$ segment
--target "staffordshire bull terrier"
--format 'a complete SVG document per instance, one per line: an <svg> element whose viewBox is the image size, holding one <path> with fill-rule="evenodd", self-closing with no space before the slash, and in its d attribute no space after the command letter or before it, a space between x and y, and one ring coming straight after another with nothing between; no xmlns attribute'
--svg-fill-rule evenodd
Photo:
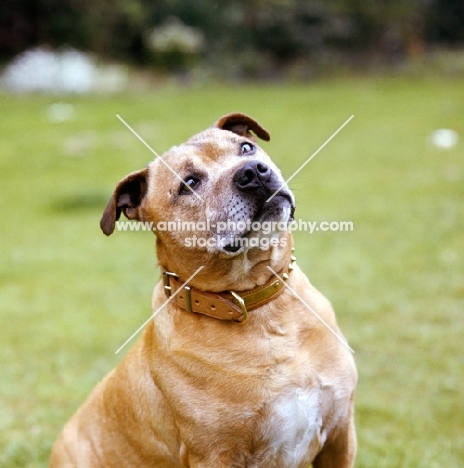
<svg viewBox="0 0 464 468"><path fill-rule="evenodd" d="M101 219L101 228L106 235L111 235L122 212L129 219L151 224L156 235L157 258L162 274L153 291L152 308L156 315L147 325L142 336L117 367L101 381L65 427L52 449L50 467L201 468L287 468L352 468L356 450L353 404L357 373L351 352L334 334L341 336L330 302L315 289L295 263L291 231L285 228L293 219L295 200L274 163L257 144L255 139L270 140L269 134L257 121L239 112L223 116L210 128L166 152L143 169L128 175L118 183Z"/></svg>

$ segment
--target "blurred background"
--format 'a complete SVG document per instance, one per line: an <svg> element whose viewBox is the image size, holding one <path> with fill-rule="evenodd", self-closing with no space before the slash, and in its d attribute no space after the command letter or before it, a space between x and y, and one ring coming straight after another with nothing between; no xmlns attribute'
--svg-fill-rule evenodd
<svg viewBox="0 0 464 468"><path fill-rule="evenodd" d="M311 79L323 73L339 73L343 70L367 70L380 67L399 67L410 61L436 54L437 50L456 50L464 44L464 3L459 0L389 0L378 2L363 0L189 0L95 0L3 0L0 6L0 58L5 64L25 51L39 47L61 51L70 48L84 51L104 63L115 62L133 65L147 71L177 73L185 78L260 79L276 80L288 78Z"/></svg>
<svg viewBox="0 0 464 468"><path fill-rule="evenodd" d="M144 167L154 156L116 117L118 113L159 154L205 128L227 112L242 111L254 117L271 133L271 141L260 143L288 178L353 114L354 118L289 184L297 199L296 218L311 222L352 221L353 232L295 232L297 261L315 286L332 301L340 325L355 353L360 378L355 401L359 447L356 468L436 468L464 466L464 11L464 2L456 0L158 0L1 0L0 5L0 243L0 468L46 468L51 446L65 423L100 379L119 363L132 341L118 356L114 353L149 316L151 290L159 277L152 232L115 232L109 239L101 233L98 222L117 182L128 173Z"/></svg>

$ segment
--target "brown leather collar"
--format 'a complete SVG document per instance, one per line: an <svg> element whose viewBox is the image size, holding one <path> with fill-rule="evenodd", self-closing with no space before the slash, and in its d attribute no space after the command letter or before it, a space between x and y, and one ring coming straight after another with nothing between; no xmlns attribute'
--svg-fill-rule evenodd
<svg viewBox="0 0 464 468"><path fill-rule="evenodd" d="M217 293L202 291L188 286L184 286L182 291L177 292L184 284L175 273L165 271L163 274L164 290L167 297L175 294L173 299L178 306L190 312L206 315L217 319L242 323L246 323L248 316L248 311L255 309L271 301L279 296L283 291L285 287L283 283L276 277L272 277L267 283L249 290L237 292L233 291L226 291ZM286 281L294 267L295 258L292 254L290 264L280 272L279 276Z"/></svg>

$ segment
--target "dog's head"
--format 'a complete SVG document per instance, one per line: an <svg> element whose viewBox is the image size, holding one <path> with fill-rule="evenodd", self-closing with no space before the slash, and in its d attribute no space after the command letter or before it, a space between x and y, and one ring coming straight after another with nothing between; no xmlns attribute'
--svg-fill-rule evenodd
<svg viewBox="0 0 464 468"><path fill-rule="evenodd" d="M104 212L101 222L102 231L108 236L114 231L116 222L122 212L129 219L150 223L157 237L157 249L159 264L185 278L200 266L206 267L199 278L208 275L216 277L227 274L228 279L219 280L216 290L227 289L230 283L244 285L263 282L256 270L254 275L249 274L257 264L268 265L283 262L291 248L291 237L285 226L293 219L294 198L284 181L279 170L264 151L256 143L256 137L269 141L269 133L251 117L240 113L232 113L221 118L210 128L191 138L184 144L174 147L152 162L144 169L131 173L119 182Z"/></svg>

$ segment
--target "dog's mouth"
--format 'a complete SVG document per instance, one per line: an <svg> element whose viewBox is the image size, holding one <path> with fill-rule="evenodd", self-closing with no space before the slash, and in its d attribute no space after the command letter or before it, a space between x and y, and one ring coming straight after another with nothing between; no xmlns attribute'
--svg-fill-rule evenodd
<svg viewBox="0 0 464 468"><path fill-rule="evenodd" d="M269 203L266 200L257 210L250 223L251 226L255 226L255 222L261 224L267 221L277 223L281 232L283 225L287 227L294 219L294 215L295 207L291 195L285 191L276 195ZM249 239L255 235L258 236L264 232L253 229L248 229L240 233L236 233L226 240L222 238L221 243L222 250L228 253L233 254L239 253L247 247ZM270 232L266 235L272 236ZM285 212L287 207L287 215Z"/></svg>

